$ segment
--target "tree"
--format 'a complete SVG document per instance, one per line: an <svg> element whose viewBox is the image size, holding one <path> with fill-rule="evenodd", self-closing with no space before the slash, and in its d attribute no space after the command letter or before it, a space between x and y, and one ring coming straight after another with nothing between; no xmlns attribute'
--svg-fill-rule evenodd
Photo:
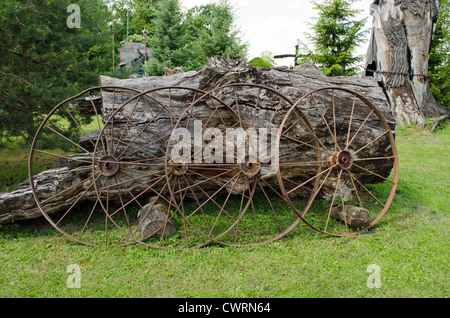
<svg viewBox="0 0 450 318"><path fill-rule="evenodd" d="M187 34L185 31L185 26L182 22L182 12L181 12L179 0L165 0L159 2L154 23L155 25L154 34L150 41L150 43L154 50L153 49L152 55L155 60L148 62L145 66L146 71L150 74L155 75L163 75L166 67L172 68L182 66L184 62L183 59L183 49L187 43Z"/></svg>
<svg viewBox="0 0 450 318"><path fill-rule="evenodd" d="M66 21L71 17L67 10L72 1L66 0L57 1L37 0L12 0L3 2L0 11L0 126L3 136L21 136L27 141L31 141L38 125L44 116L59 102L90 86L97 85L99 73L109 71L112 65L112 47L109 30L107 23L111 16L102 0L85 0L77 1L80 11L81 23L80 28L70 28Z"/></svg>
<svg viewBox="0 0 450 318"><path fill-rule="evenodd" d="M154 34L150 42L154 50L152 54L155 60L147 62L145 69L151 75L163 75L166 67L171 68L180 67L185 71L200 69L206 65L207 58L215 56L220 57L225 55L245 57L247 45L242 43L239 37L239 31L233 27L234 18L232 8L228 1L223 1L195 7L184 13L180 10L179 0L160 0L156 16Z"/></svg>
<svg viewBox="0 0 450 318"><path fill-rule="evenodd" d="M142 37L142 32L145 28L148 31L149 37L153 35L155 27L154 22L156 15L159 0L117 0L112 1L111 10L113 13L113 24L115 35L115 37L119 42L127 40L127 35L137 37Z"/></svg>
<svg viewBox="0 0 450 318"><path fill-rule="evenodd" d="M351 4L356 0L324 0L321 2L314 2L314 9L318 11L318 17L314 19L317 21L312 27L312 34L307 34L307 38L313 46L312 52L303 44L303 53L299 54L300 61L310 61L317 65L327 75L335 76L338 75L345 75L349 76L357 73L356 63L362 61L363 57L354 55L357 47L365 41L365 37L368 31L363 29L367 19L355 20L356 16L361 11L352 9Z"/></svg>
<svg viewBox="0 0 450 318"><path fill-rule="evenodd" d="M229 1L221 1L218 3L212 3L191 9L188 13L188 17L194 20L193 26L195 30L194 34L198 36L192 40L192 50L197 58L196 63L191 66L197 68L203 67L206 63L208 57L221 57L227 55L234 56L245 57L247 52L247 44L241 42L239 36L239 32L233 25L234 22L233 9Z"/></svg>
<svg viewBox="0 0 450 318"><path fill-rule="evenodd" d="M446 119L450 114L450 109L438 103L431 92L429 77L429 60L433 50L433 39L439 14L439 0L398 0L394 1L378 1L373 3L371 7L371 14L373 18L373 24L371 40L368 51L366 62L367 75L373 75L382 87L398 124L415 124L421 127L425 127L430 119L434 122ZM434 58L432 62L431 75L439 69L445 70L449 65L435 60L445 57L445 53L441 52L438 45L441 36L435 37ZM441 49L448 50L448 41Z"/></svg>
<svg viewBox="0 0 450 318"><path fill-rule="evenodd" d="M435 33L431 47L429 63L430 88L434 96L438 102L447 107L450 107L450 29L450 8L448 0L441 0L440 7L439 17L437 21Z"/></svg>

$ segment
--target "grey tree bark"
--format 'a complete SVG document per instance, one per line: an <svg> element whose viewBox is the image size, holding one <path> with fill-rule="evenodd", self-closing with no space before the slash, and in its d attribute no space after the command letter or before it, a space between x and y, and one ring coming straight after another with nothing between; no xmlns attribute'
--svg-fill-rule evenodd
<svg viewBox="0 0 450 318"><path fill-rule="evenodd" d="M313 90L329 87L339 87L351 90L369 99L383 115L391 129L395 131L395 120L391 113L383 92L372 78L342 77L327 77L309 64L290 70L286 68L253 68L242 60L213 58L202 71L184 73L168 76L121 80L109 77L101 77L100 84L105 86L116 85L146 91L157 87L174 86L183 86L208 91L216 87L231 83L252 83L268 86L295 102ZM81 181L90 175L91 170L79 166L81 162L90 162L89 154L76 154L83 161L76 161L67 160L50 172L44 172L36 176L35 182L49 199L45 207L48 214L55 213L70 206L81 192L85 192L84 197L93 201L97 198L93 188L89 188ZM364 126L359 133L363 144L375 139L383 130L375 119L367 117L367 112L352 111L354 100L336 93L337 111L334 115L331 106L333 102L329 100L321 105L323 114L329 123L336 121L336 131L341 133L336 138L345 144L350 118L352 118L354 135L359 126ZM0 194L0 225L23 220L38 218L41 214L36 205L28 182L24 182L15 192ZM393 167L393 160L382 160L370 167L371 173L360 171L357 177L367 183L378 183L384 181L373 174L388 177ZM300 105L301 109L308 117L310 122L318 136L327 136L329 128L325 124L313 101L306 101ZM386 157L391 150L389 143L380 142L372 144L365 151L370 151L370 157ZM173 96L174 117L180 116L193 97ZM108 118L114 107L110 96L107 92L102 96L103 106L98 105L98 110L103 109L103 117ZM265 127L265 121L273 115L275 107L258 110L257 120L260 127ZM150 120L147 112L143 111L135 111L131 120L138 125L144 125ZM313 150L300 153L288 153L287 156L301 156L305 161L317 159ZM146 145L148 139L136 140L132 133L124 139ZM125 91L123 95L115 94L115 102L126 101L128 97ZM118 132L122 131L121 124L127 124L119 116L115 122ZM334 142L331 137L323 137L322 142L329 145ZM276 186L276 177L268 175L266 180ZM298 173L305 177L310 173L314 174L315 170L310 172L306 170ZM288 109L284 108L278 116L281 120ZM332 185L337 180L329 179L330 189L334 189ZM309 135L304 128L297 135ZM330 99L319 92L318 98ZM323 188L325 198L328 188L326 184ZM253 96L242 96L243 102ZM84 102L80 100L79 107L83 109ZM140 191L138 183L133 190ZM342 190L345 194L345 186L343 182ZM94 132L91 137L98 135Z"/></svg>
<svg viewBox="0 0 450 318"><path fill-rule="evenodd" d="M431 43L434 35L440 1L436 0L375 0L371 6L371 14L373 18L372 34L366 61L366 75L375 77L384 90L397 123L402 124L416 124L421 127L425 127L428 118L436 118L448 114L450 110L436 102L430 90L428 80L428 65Z"/></svg>

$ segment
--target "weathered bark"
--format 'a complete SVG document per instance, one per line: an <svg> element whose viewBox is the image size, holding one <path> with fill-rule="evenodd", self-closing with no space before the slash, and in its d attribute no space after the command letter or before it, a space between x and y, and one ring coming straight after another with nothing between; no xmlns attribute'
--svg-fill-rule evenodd
<svg viewBox="0 0 450 318"><path fill-rule="evenodd" d="M231 83L252 83L268 86L295 102L305 95L316 89L328 87L342 87L364 96L380 110L391 128L395 131L395 121L386 102L383 92L372 78L342 77L327 77L308 65L290 70L286 68L276 68L268 69L251 67L241 60L225 59L211 59L206 67L198 72L190 72L162 77L149 77L123 80L102 76L100 85L127 87L141 91L147 91L154 88L169 86L183 86L208 91L216 87ZM79 154L85 163L77 161L60 162L56 170L42 173L35 178L36 186L46 194L45 198L50 198L57 193L61 193L47 202L45 208L48 214L54 213L70 206L82 192L87 199L96 201L96 194L94 188L87 188L88 183L82 181L91 175L90 163L92 159L88 154ZM35 218L41 215L34 201L29 185L25 181L18 191L0 194L0 224ZM338 140L344 144L352 111L353 99L336 92L335 101L336 105L336 130L338 134ZM375 118L365 121L368 111L356 111L353 115L353 135L361 123L365 122L364 129L359 133L361 145L355 143L355 147L360 147L380 134L384 130ZM335 142L328 135L328 129L314 104L310 101L298 105L308 118L317 135L327 146ZM256 118L256 127L266 127L268 119L274 115L276 100L270 107L270 98L266 97L268 107L259 109ZM193 97L173 95L171 100L173 116L177 118L185 109ZM141 127L153 119L143 105L138 105L131 119L136 125ZM379 142L366 149L371 157L382 157L391 155L389 143ZM390 174L393 164L393 160L382 160L367 168L377 174L386 177ZM103 116L107 121L114 109L111 93L105 92L102 97L103 107L97 107L104 111ZM130 129L124 137L124 141L143 145L148 144L147 139L135 138L137 131ZM378 183L384 180L360 170L356 176L366 183ZM333 120L332 101L327 100L320 108L330 124ZM130 92L116 90L115 97L116 107L130 98ZM126 121L119 112L114 118L114 129L120 134ZM132 192L140 193L148 180L142 179L126 189ZM329 189L335 189L336 179L330 178L323 188L323 197L330 197ZM301 154L303 160L317 160L315 149L306 149ZM298 175L288 177L308 178L316 173L316 169L291 172ZM160 115L159 124L164 129L171 130L170 119ZM279 126L288 108L288 106L280 111L274 124ZM276 187L277 180L274 173L266 176L266 181ZM342 186L343 197L348 198L352 195L343 181ZM156 156L161 156L162 152L155 147L149 149L142 147ZM248 95L241 96L242 102L256 98L249 89ZM157 129L152 129L149 125L149 139L157 137ZM223 94L222 99L231 103L234 97ZM304 131L298 131L299 135L309 135L305 128ZM120 194L124 200L130 195L125 192ZM287 153L286 157L301 155L296 153ZM112 190L109 197L119 197ZM79 141L87 145L86 138ZM91 133L91 138L97 138L95 133ZM239 187L235 187L233 191L239 191ZM121 181L120 173L116 178ZM214 121L209 122L214 127Z"/></svg>
<svg viewBox="0 0 450 318"><path fill-rule="evenodd" d="M373 18L372 36L367 55L366 66L366 75L375 77L384 89L397 123L402 124L416 124L421 127L425 127L427 118L433 118L441 116L449 112L448 108L441 105L437 102L430 91L428 79L428 65L431 44L438 15L439 0L375 0L371 7L371 14Z"/></svg>

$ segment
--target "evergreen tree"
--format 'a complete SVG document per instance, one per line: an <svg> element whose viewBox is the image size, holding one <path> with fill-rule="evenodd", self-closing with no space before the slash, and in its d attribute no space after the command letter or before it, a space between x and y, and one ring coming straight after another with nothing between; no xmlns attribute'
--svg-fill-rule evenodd
<svg viewBox="0 0 450 318"><path fill-rule="evenodd" d="M2 136L23 136L28 142L32 139L37 126L45 115L59 102L87 88L98 84L98 74L112 69L112 45L110 39L110 30L107 24L111 16L102 0L81 0L76 2L80 8L81 28L69 28L67 21L71 14L66 8L74 1L66 0L53 1L43 0L10 0L2 2L0 9L0 126Z"/></svg>
<svg viewBox="0 0 450 318"><path fill-rule="evenodd" d="M228 55L233 56L245 57L247 52L247 45L242 43L239 37L239 31L235 29L233 11L231 4L227 1L222 1L218 3L212 3L192 9L187 15L195 18L194 28L197 28L194 32L198 37L192 41L193 50L197 59L197 65L193 64L193 68L198 68L205 65L208 57L220 57Z"/></svg>
<svg viewBox="0 0 450 318"><path fill-rule="evenodd" d="M149 75L163 75L166 67L171 68L180 67L185 71L200 69L206 65L207 58L215 56L221 57L225 55L245 57L247 45L241 43L238 32L233 25L234 19L231 6L228 1L222 1L192 8L185 14L180 10L179 0L160 0L158 10L156 14L154 34L150 44L154 50L151 55L156 59L147 63L145 68Z"/></svg>
<svg viewBox="0 0 450 318"><path fill-rule="evenodd" d="M448 0L442 0L440 4L439 13L439 17L437 22L435 35L432 43L429 62L430 88L436 100L444 106L450 107L450 29L450 23L449 16L450 8Z"/></svg>
<svg viewBox="0 0 450 318"><path fill-rule="evenodd" d="M152 57L156 60L148 62L145 66L146 71L152 75L163 75L166 67L171 68L180 67L184 64L183 57L183 49L187 42L185 27L182 22L182 15L179 0L164 0L159 3L156 13L154 34L150 41L150 45L153 47Z"/></svg>
<svg viewBox="0 0 450 318"><path fill-rule="evenodd" d="M357 74L355 64L363 59L362 57L354 56L357 47L365 41L365 37L368 31L363 29L367 19L355 20L359 10L352 9L351 4L356 0L324 0L321 2L314 2L314 9L318 11L318 16L314 25L312 25L312 33L306 36L313 46L312 52L303 44L303 53L299 55L300 61L310 61L316 64L325 74L330 76L345 75L349 76Z"/></svg>

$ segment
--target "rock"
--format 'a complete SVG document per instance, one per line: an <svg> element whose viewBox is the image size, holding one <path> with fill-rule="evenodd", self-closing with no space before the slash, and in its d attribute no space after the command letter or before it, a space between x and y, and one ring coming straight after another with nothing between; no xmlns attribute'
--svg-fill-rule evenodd
<svg viewBox="0 0 450 318"><path fill-rule="evenodd" d="M327 76L321 72L315 65L308 61L300 65L294 67L294 71L298 73L306 76L325 77Z"/></svg>
<svg viewBox="0 0 450 318"><path fill-rule="evenodd" d="M331 218L344 222L346 221L347 225L353 228L364 228L369 226L372 220L367 209L351 206L345 205L344 209L340 206L333 207L331 211Z"/></svg>
<svg viewBox="0 0 450 318"><path fill-rule="evenodd" d="M156 202L156 198L152 198L149 203L142 208L138 213L138 218L140 226L140 231L143 238L160 238L164 235L165 238L171 236L176 233L176 227L172 219L167 217L168 213L168 207L158 202Z"/></svg>

